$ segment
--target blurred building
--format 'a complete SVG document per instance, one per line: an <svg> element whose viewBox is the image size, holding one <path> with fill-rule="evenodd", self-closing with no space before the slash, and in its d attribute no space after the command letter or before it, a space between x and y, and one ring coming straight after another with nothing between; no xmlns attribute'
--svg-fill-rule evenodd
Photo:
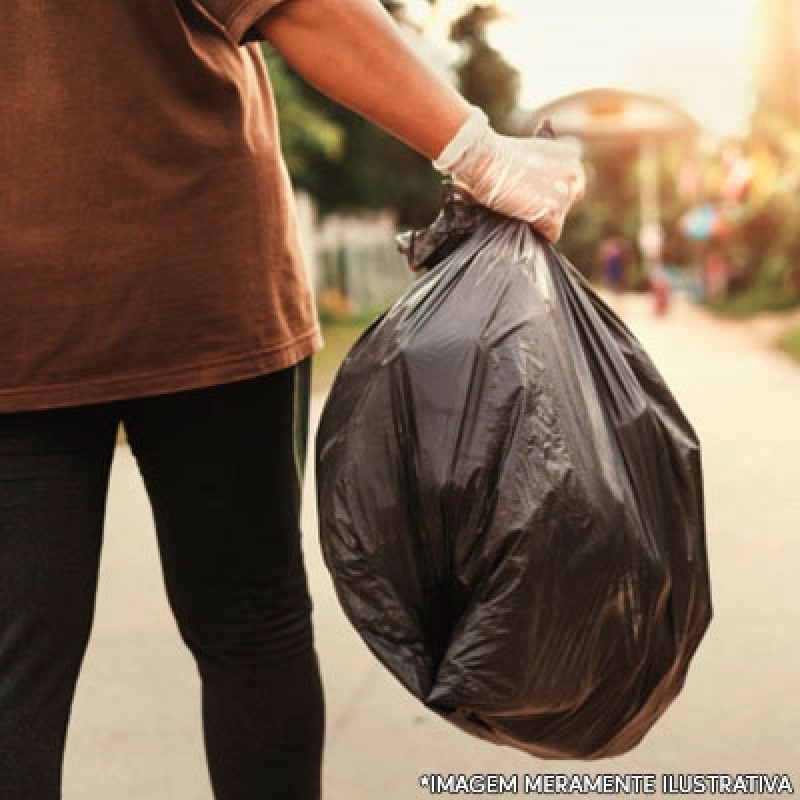
<svg viewBox="0 0 800 800"><path fill-rule="evenodd" d="M757 114L763 117L780 117L800 129L800 0L759 0L756 9L753 30L754 38L753 47L756 91L758 96Z"/></svg>

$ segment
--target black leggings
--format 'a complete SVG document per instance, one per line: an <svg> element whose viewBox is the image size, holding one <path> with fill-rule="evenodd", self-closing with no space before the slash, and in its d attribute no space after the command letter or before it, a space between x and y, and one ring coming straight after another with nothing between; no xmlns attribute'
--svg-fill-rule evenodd
<svg viewBox="0 0 800 800"><path fill-rule="evenodd" d="M300 544L299 516L307 402L306 364L252 380L156 397L67 409L0 414L0 799L5 800L55 800L59 799L65 736L76 682L91 628L107 489L118 424L122 422L141 471L153 510L168 598L182 636L195 658L202 681L204 737L216 800L314 800L319 797L323 725L322 689L312 639L309 598Z"/></svg>

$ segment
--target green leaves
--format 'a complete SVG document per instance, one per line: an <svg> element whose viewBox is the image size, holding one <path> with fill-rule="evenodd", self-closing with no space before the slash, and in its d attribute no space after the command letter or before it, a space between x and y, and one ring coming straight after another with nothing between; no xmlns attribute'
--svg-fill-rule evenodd
<svg viewBox="0 0 800 800"><path fill-rule="evenodd" d="M266 47L264 51L276 97L284 156L295 186L310 192L323 212L390 208L396 212L400 226L419 226L427 224L436 216L440 203L440 177L427 160L376 127L321 95L299 78L275 52ZM511 115L516 106L517 74L487 42L487 28L497 15L490 5L466 2L464 11L453 24L452 38L462 45L464 56L457 69L460 89L471 102L484 108L498 130L508 132ZM383 2L391 13L402 16L403 2Z"/></svg>

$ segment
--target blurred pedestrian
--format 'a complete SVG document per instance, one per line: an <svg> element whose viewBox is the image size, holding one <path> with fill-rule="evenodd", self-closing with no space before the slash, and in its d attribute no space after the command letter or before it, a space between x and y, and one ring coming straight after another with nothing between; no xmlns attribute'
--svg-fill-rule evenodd
<svg viewBox="0 0 800 800"><path fill-rule="evenodd" d="M168 596L182 637L196 660L202 684L205 743L214 794L220 800L319 798L323 708L299 529L303 439L307 410L307 359L322 344L302 263L289 183L280 152L270 86L257 41L265 38L315 87L379 124L426 156L485 205L528 221L554 240L584 180L576 150L560 142L504 137L416 57L378 2L371 0L84 0L65 4L8 0L0 23L6 121L0 130L3 195L0 219L0 557L0 799L53 800L59 797L63 749L75 686L91 627L107 486L118 424L123 423L152 504Z"/></svg>
<svg viewBox="0 0 800 800"><path fill-rule="evenodd" d="M626 272L627 256L626 248L623 240L618 235L604 239L600 246L600 261L605 285L610 290L609 304L618 315L622 315L624 308L624 293L626 286L627 276Z"/></svg>
<svg viewBox="0 0 800 800"><path fill-rule="evenodd" d="M605 272L607 284L613 293L618 294L623 293L626 283L626 255L624 246L621 240L617 236L608 242L605 261Z"/></svg>
<svg viewBox="0 0 800 800"><path fill-rule="evenodd" d="M654 314L658 317L665 316L669 311L671 299L671 285L669 273L665 267L661 264L657 264L651 268L649 275L649 279L653 303Z"/></svg>
<svg viewBox="0 0 800 800"><path fill-rule="evenodd" d="M727 296L730 271L728 261L724 253L720 249L712 248L706 256L704 264L704 274L707 300L715 302L722 300Z"/></svg>

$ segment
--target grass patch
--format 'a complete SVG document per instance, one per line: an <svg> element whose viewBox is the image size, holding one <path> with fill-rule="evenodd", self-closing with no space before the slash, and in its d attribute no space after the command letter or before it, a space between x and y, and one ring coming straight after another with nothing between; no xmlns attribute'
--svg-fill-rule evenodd
<svg viewBox="0 0 800 800"><path fill-rule="evenodd" d="M765 312L782 312L800 308L800 301L797 297L770 287L759 287L744 292L710 305L711 310L723 317L734 319L744 319Z"/></svg>
<svg viewBox="0 0 800 800"><path fill-rule="evenodd" d="M339 317L328 314L321 314L320 319L325 345L324 349L314 356L312 371L312 392L324 392L329 389L339 367L352 346L366 328L378 314L365 314L349 317Z"/></svg>
<svg viewBox="0 0 800 800"><path fill-rule="evenodd" d="M779 337L777 341L777 347L790 355L794 359L796 363L800 364L800 326L789 330Z"/></svg>

